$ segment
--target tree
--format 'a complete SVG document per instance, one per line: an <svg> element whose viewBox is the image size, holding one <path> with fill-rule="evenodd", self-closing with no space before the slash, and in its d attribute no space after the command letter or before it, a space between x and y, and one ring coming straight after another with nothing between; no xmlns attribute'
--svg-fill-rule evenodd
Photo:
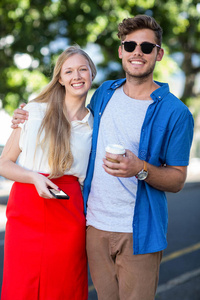
<svg viewBox="0 0 200 300"><path fill-rule="evenodd" d="M123 18L140 14L147 14L151 15L156 19L163 29L163 39L166 51L170 54L177 53L182 54L182 63L180 66L185 74L185 87L182 98L183 101L190 97L195 96L200 93L200 89L196 92L194 88L196 78L200 71L200 8L200 4L198 0L169 0L165 1L153 0L125 0L114 0L110 1L102 0L95 2L91 1L70 1L69 8L61 11L60 18L70 20L71 14L76 22L68 22L68 34L74 40L83 45L88 41L100 45L104 58L101 66L105 68L108 66L107 71L112 78L119 77L119 71L108 70L109 68L108 61L118 61L117 52L112 50L117 48L119 42L117 38L117 25ZM198 62L194 66L194 56ZM63 6L65 1L63 0Z"/></svg>
<svg viewBox="0 0 200 300"><path fill-rule="evenodd" d="M200 42L199 38L200 32L200 4L198 0L180 0L176 1L170 0L161 3L157 3L154 12L157 18L161 25L164 29L164 40L169 49L170 53L182 53L182 59L181 68L185 74L185 86L182 98L185 102L188 98L198 96L200 95L200 89L195 91L195 82L200 71ZM194 63L194 59L196 60Z"/></svg>
<svg viewBox="0 0 200 300"><path fill-rule="evenodd" d="M17 107L21 99L27 100L30 94L38 91L39 88L47 82L47 65L51 61L47 54L44 58L45 49L54 38L57 33L57 27L53 26L58 13L57 9L57 5L50 0L35 0L31 2L28 0L2 0L0 3L0 20L1 28L0 51L0 98L3 102L3 106L9 111ZM18 63L20 59L25 65L25 69L23 69L22 65L18 67Z"/></svg>
<svg viewBox="0 0 200 300"><path fill-rule="evenodd" d="M182 60L180 66L185 74L185 89L182 98L183 102L189 97L200 95L200 90L195 89L195 81L200 70L200 41L199 37L200 29L200 5L197 0L166 0L162 1L156 0L73 0L1 0L0 7L1 38L0 43L0 97L3 101L3 106L8 110L17 107L21 99L26 101L31 94L36 92L47 82L51 69L51 63L65 46L76 43L83 47L93 44L97 47L93 59L95 60L99 51L102 58L98 65L98 71L103 74L103 79L113 79L124 75L117 54L119 43L117 36L117 25L124 18L140 14L148 14L153 16L163 28L163 43L166 53L172 54L178 53ZM156 70L157 77L167 81L166 76L170 76L170 72L174 71L177 66L175 62L168 55L162 63ZM20 57L25 58L22 54L27 56L29 64L25 70L17 68L17 62ZM198 61L194 65L194 58ZM165 78L161 77L164 72Z"/></svg>

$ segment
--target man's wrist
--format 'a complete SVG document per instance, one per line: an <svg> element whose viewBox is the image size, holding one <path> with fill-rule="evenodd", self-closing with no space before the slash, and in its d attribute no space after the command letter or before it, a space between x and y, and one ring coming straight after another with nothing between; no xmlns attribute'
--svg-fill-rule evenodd
<svg viewBox="0 0 200 300"><path fill-rule="evenodd" d="M148 177L147 162L145 161L143 161L143 169L140 171L138 173L135 177L139 180L144 180Z"/></svg>

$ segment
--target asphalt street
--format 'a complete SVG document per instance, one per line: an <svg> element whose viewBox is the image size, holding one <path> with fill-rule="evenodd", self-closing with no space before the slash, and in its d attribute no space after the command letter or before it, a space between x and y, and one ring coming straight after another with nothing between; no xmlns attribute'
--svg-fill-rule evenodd
<svg viewBox="0 0 200 300"><path fill-rule="evenodd" d="M186 183L184 189L177 194L167 193L169 215L168 238L168 246L164 253L163 259L161 264L159 285L157 291L156 300L200 300L200 217L200 182L197 181L193 183L191 182ZM5 222L4 216L7 200L7 195L1 192L1 185L0 188L0 288L1 288L3 264L4 227ZM89 296L88 300L97 300L97 297L89 275Z"/></svg>

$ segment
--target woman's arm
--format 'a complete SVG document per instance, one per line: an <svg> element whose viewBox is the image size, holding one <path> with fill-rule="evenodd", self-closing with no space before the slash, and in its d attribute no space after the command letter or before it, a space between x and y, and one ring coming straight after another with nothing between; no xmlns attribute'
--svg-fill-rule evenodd
<svg viewBox="0 0 200 300"><path fill-rule="evenodd" d="M36 188L38 193L41 197L48 198L53 198L47 187L49 186L57 190L59 188L47 178L39 173L28 170L16 164L16 161L21 151L19 147L19 143L21 128L17 128L17 129L13 131L6 144L3 150L2 154L0 158L0 175L10 180L19 182L23 183L27 183L34 184Z"/></svg>

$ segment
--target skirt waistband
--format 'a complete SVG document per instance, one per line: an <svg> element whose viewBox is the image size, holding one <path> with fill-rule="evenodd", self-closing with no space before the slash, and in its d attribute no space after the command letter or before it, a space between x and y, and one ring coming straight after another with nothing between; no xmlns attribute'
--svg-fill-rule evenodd
<svg viewBox="0 0 200 300"><path fill-rule="evenodd" d="M49 179L54 183L56 184L63 183L70 183L78 181L78 177L71 175L64 175L58 178L53 178ZM48 177L49 174L39 173L41 174L47 177Z"/></svg>

